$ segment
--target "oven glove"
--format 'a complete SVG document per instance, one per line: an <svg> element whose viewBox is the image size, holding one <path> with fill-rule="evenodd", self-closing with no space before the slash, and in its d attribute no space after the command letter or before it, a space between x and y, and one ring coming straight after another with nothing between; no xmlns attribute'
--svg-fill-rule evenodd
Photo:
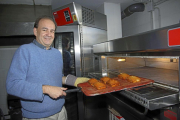
<svg viewBox="0 0 180 120"><path fill-rule="evenodd" d="M75 86L76 88L78 84L81 83L87 82L90 78L82 77L77 77L73 75L71 75L69 74L66 78L66 85Z"/></svg>

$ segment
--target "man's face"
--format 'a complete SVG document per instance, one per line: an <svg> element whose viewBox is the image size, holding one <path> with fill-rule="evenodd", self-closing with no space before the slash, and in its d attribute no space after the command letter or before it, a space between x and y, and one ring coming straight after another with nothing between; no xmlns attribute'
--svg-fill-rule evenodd
<svg viewBox="0 0 180 120"><path fill-rule="evenodd" d="M54 22L48 19L42 19L39 21L38 28L34 28L34 34L36 37L37 42L38 42L44 46L47 48L45 49L49 49L49 48L51 45L54 39L55 33L55 24L53 23Z"/></svg>

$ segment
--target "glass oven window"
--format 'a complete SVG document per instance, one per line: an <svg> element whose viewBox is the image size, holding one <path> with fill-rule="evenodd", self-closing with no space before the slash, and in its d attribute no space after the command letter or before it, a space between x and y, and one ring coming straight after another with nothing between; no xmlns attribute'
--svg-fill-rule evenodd
<svg viewBox="0 0 180 120"><path fill-rule="evenodd" d="M56 48L62 53L63 61L63 72L64 76L67 76L69 74L76 75L75 68L75 60L74 45L74 36L73 32L65 32L63 33L56 33L55 37L54 46Z"/></svg>

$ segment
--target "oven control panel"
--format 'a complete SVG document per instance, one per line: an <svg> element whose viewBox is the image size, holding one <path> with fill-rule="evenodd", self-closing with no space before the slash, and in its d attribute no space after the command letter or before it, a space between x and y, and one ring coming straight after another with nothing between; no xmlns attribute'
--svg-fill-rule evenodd
<svg viewBox="0 0 180 120"><path fill-rule="evenodd" d="M57 26L61 26L69 24L72 24L73 22L73 21L70 9L68 6L67 8L65 8L55 12L53 12L54 18L56 22Z"/></svg>

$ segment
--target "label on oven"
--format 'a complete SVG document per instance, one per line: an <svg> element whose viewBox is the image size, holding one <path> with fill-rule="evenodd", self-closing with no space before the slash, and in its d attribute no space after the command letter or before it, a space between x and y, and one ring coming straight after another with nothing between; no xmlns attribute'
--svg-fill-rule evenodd
<svg viewBox="0 0 180 120"><path fill-rule="evenodd" d="M176 28L172 29L169 29L168 32L168 45L169 47L173 47L180 46L180 28Z"/></svg>
<svg viewBox="0 0 180 120"><path fill-rule="evenodd" d="M177 120L177 113L174 112L169 110L165 110L167 111L164 111L164 116L170 120Z"/></svg>

